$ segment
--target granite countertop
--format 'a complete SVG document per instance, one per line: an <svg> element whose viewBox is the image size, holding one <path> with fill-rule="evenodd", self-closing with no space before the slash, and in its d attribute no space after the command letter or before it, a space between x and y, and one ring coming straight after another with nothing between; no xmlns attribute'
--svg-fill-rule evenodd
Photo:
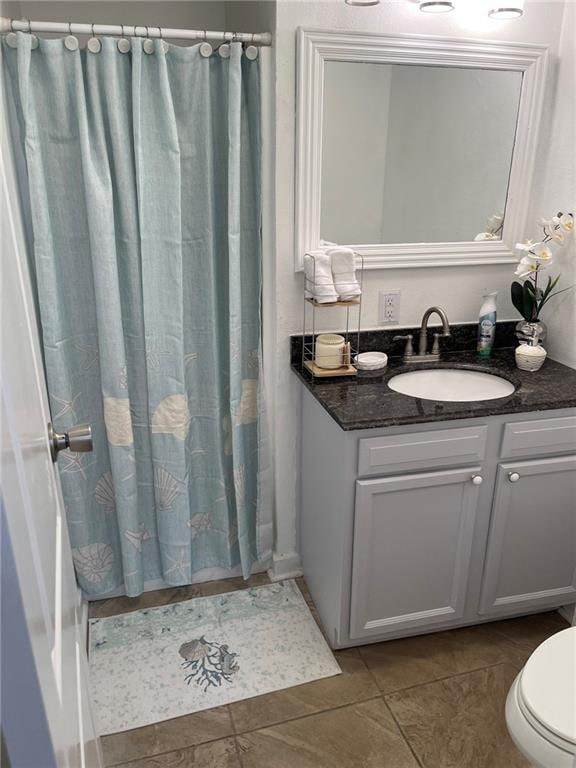
<svg viewBox="0 0 576 768"><path fill-rule="evenodd" d="M495 348L489 360L479 360L475 350L463 349L443 353L440 363L404 364L400 356L389 357L388 367L384 371L361 372L355 377L315 379L306 371L301 370L298 354L301 337L292 338L292 369L319 402L344 430L358 430L428 422L491 416L496 415L576 407L576 370L549 359L538 372L526 372L518 370L515 365L514 346ZM387 380L400 373L433 368L455 368L481 371L494 374L511 381L516 387L515 392L508 396L492 400L464 402L451 402L419 399L396 392L387 386ZM372 343L371 349L389 345Z"/></svg>

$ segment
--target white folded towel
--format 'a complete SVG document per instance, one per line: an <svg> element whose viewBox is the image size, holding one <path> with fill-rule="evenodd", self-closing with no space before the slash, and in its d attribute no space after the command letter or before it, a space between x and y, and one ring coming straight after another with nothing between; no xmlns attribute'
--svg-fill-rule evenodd
<svg viewBox="0 0 576 768"><path fill-rule="evenodd" d="M330 257L325 249L317 249L306 254L304 260L306 298L312 298L318 303L330 303L338 301L338 295L335 289L332 269Z"/></svg>
<svg viewBox="0 0 576 768"><path fill-rule="evenodd" d="M361 290L355 275L355 255L353 249L342 247L333 247L328 249L328 253L331 263L335 290L342 301L350 300L361 295Z"/></svg>

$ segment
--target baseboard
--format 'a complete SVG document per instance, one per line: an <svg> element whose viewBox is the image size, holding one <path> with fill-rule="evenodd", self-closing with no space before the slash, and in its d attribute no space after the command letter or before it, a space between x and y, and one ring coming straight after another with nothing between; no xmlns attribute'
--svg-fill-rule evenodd
<svg viewBox="0 0 576 768"><path fill-rule="evenodd" d="M300 557L295 551L290 553L274 553L272 560L272 565L267 572L272 581L280 581L286 579L298 577L302 575L302 569Z"/></svg>
<svg viewBox="0 0 576 768"><path fill-rule="evenodd" d="M570 604L559 608L558 611L572 626L576 626L576 605Z"/></svg>

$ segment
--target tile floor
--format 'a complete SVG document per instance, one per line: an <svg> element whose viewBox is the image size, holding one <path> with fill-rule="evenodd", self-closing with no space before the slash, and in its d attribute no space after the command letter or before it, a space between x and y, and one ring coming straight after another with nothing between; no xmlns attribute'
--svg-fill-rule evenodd
<svg viewBox="0 0 576 768"><path fill-rule="evenodd" d="M555 612L339 651L335 654L344 674L104 738L102 740L106 765L127 768L528 768L528 763L515 748L507 734L504 718L504 701L513 679L534 648L547 637L569 625ZM147 593L137 599L119 598L91 603L90 617L102 617L200 596L222 593L247 587L243 579L235 579ZM265 574L253 577L248 586L269 583ZM316 613L303 581L298 582L311 608Z"/></svg>

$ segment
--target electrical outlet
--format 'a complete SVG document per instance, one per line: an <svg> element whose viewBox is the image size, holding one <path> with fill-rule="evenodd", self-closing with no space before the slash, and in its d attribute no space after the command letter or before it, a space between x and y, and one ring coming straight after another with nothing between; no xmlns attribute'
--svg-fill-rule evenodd
<svg viewBox="0 0 576 768"><path fill-rule="evenodd" d="M398 324L400 320L400 299L401 293L399 289L387 289L389 290L379 292L379 322L382 324Z"/></svg>

